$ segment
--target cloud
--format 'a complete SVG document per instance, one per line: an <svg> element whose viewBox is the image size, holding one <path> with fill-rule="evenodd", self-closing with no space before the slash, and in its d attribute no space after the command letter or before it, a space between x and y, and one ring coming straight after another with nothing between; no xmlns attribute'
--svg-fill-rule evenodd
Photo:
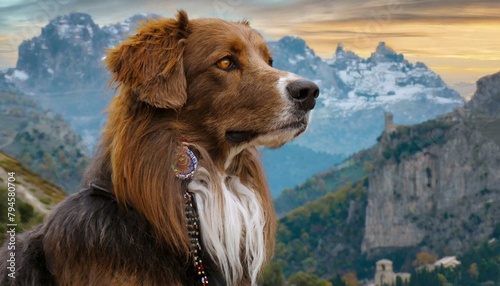
<svg viewBox="0 0 500 286"><path fill-rule="evenodd" d="M8 1L2 0L4 1L0 1L0 11L3 12L15 12L16 10L23 9L26 7L32 6L32 5L36 4L36 1L28 0L12 1Z"/></svg>
<svg viewBox="0 0 500 286"><path fill-rule="evenodd" d="M206 1L198 0L172 1L150 0L143 1L125 0L71 0L7 1L0 1L0 31L28 24L34 20L39 24L44 20L48 21L56 16L74 11L88 13L99 23L107 23L116 22L140 12L152 12L169 17L174 15L176 10L180 8L185 9L194 17L217 17L235 20L246 18L262 27L280 25L321 23L326 25L347 22L357 23L369 21L438 22L451 22L497 20L500 12L500 1L496 0L443 0L437 1L407 0L338 0L334 1L322 0L275 0L271 1L257 0L252 1L234 0L220 0Z"/></svg>

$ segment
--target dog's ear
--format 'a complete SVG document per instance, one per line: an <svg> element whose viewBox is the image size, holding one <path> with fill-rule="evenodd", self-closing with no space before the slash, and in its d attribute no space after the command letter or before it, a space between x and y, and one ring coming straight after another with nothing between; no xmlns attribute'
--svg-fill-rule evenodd
<svg viewBox="0 0 500 286"><path fill-rule="evenodd" d="M113 75L111 80L129 88L137 95L139 99L151 105L161 108L170 108L178 110L184 105L187 99L186 82L183 64L183 55L186 39L189 33L189 20L185 11L179 10L176 19L163 19L151 20L145 23L138 29L137 34L131 36L117 47L109 50L106 60L107 67Z"/></svg>

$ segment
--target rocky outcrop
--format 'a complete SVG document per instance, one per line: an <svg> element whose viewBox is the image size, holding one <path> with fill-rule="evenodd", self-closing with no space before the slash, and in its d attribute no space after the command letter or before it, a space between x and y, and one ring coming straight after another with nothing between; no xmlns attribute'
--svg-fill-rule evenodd
<svg viewBox="0 0 500 286"><path fill-rule="evenodd" d="M467 108L487 116L499 116L500 106L500 72L493 75L482 78L477 82L477 90L473 97L467 104Z"/></svg>
<svg viewBox="0 0 500 286"><path fill-rule="evenodd" d="M362 244L362 252L373 253L379 250L403 247L425 246L439 253L454 252L461 252L469 246L482 241L490 236L500 215L500 73L481 79L478 83L478 89L473 99L465 107L436 120L412 127L399 127L394 133L382 135L380 145L379 162L369 178L368 201L364 238Z"/></svg>

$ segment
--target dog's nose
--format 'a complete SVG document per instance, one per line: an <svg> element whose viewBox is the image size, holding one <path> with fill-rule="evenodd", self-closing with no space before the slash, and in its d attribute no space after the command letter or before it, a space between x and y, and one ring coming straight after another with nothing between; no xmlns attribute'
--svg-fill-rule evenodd
<svg viewBox="0 0 500 286"><path fill-rule="evenodd" d="M292 100L296 104L299 109L306 111L312 110L315 107L316 99L319 95L319 90L318 86L314 83L310 81L304 79L300 79L292 82L288 84L286 88L288 93Z"/></svg>

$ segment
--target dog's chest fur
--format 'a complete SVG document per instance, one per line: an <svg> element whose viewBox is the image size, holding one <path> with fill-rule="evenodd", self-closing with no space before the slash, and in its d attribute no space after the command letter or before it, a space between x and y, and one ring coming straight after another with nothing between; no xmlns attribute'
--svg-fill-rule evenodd
<svg viewBox="0 0 500 286"><path fill-rule="evenodd" d="M261 199L257 193L249 187L242 183L238 177L221 174L213 178L205 168L199 168L192 180L188 185L188 190L195 194L200 220L203 246L213 261L217 264L224 275L229 285L233 285L242 279L249 279L252 285L256 284L258 275L266 258L264 243L264 233L265 219L261 204Z"/></svg>

